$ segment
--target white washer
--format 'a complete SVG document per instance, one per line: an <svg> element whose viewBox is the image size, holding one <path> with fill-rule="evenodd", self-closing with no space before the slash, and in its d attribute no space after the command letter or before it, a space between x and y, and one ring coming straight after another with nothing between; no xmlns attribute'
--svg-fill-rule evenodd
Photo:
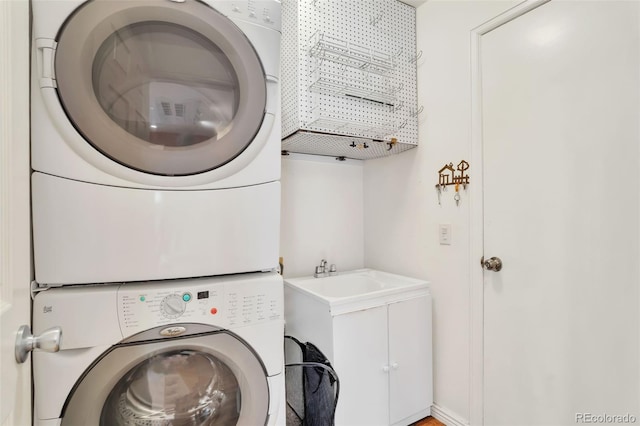
<svg viewBox="0 0 640 426"><path fill-rule="evenodd" d="M32 0L33 22L32 111L32 137L34 257L37 282L48 285L182 278L264 270L276 267L279 228L280 126L279 102L280 2L276 0L131 0Z"/></svg>
<svg viewBox="0 0 640 426"><path fill-rule="evenodd" d="M283 290L281 277L275 273L254 273L241 275L155 283L64 287L51 289L37 294L34 301L34 333L38 334L55 325L62 328L60 352L33 351L34 399L34 426L73 425L83 426L193 424L281 425L285 424L283 357Z"/></svg>

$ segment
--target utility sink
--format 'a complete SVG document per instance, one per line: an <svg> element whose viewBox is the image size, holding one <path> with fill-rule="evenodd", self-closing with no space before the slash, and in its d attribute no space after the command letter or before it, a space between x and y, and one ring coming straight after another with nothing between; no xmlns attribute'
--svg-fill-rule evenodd
<svg viewBox="0 0 640 426"><path fill-rule="evenodd" d="M340 380L340 398L335 415L335 425L369 424L401 426L410 424L429 415L433 400L432 383L431 297L428 282L416 279L370 269L360 269L322 278L306 277L285 280L285 333L302 341L311 342L322 351L334 368Z"/></svg>
<svg viewBox="0 0 640 426"><path fill-rule="evenodd" d="M413 294L417 292L424 292L428 287L428 283L417 279L370 269L361 269L339 273L338 275L319 278L313 276L287 279L285 281L285 291L295 291L303 293L316 299L329 306L332 313L338 314L348 311L362 309L405 298L409 294Z"/></svg>

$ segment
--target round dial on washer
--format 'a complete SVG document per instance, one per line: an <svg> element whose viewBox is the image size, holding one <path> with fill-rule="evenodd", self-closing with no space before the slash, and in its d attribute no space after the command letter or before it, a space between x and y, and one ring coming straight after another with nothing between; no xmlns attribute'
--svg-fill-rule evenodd
<svg viewBox="0 0 640 426"><path fill-rule="evenodd" d="M161 310L163 315L168 318L177 318L183 314L186 308L186 304L181 295L177 294L172 294L165 297L162 301L161 306Z"/></svg>

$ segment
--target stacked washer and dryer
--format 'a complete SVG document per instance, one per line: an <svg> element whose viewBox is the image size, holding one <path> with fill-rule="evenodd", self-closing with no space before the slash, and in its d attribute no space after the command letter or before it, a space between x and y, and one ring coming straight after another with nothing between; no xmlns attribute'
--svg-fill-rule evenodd
<svg viewBox="0 0 640 426"><path fill-rule="evenodd" d="M33 355L35 425L143 425L284 424L283 326L282 279L277 273L280 205L280 120L279 107L280 1L271 0L32 0L32 199L34 262L37 291L33 305L33 334L44 334L43 342L58 335L45 330L58 326L62 333L58 352L35 351Z"/></svg>

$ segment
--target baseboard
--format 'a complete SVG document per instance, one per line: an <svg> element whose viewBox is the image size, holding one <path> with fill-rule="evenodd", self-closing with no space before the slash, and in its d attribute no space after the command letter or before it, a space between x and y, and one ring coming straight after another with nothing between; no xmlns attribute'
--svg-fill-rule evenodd
<svg viewBox="0 0 640 426"><path fill-rule="evenodd" d="M431 416L433 417L447 426L469 426L469 422L461 419L444 409L436 404L433 404L431 408Z"/></svg>

